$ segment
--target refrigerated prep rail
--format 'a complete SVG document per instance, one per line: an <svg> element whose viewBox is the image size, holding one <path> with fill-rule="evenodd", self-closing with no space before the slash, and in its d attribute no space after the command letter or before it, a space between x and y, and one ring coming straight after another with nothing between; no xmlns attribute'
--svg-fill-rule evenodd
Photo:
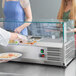
<svg viewBox="0 0 76 76"><path fill-rule="evenodd" d="M6 47L0 46L0 51L3 52L15 51L16 52L20 52L24 55L20 58L13 61L22 62L36 63L43 64L53 65L62 66L67 66L75 57L75 45L74 32L70 31L75 28L72 26L74 25L74 21L72 20L68 20L64 22L65 21L57 20L40 20L38 21L32 21L30 26L28 28L28 34L27 39L28 37L28 42L26 43L18 43L14 41L13 43L8 43L10 44ZM1 21L1 25L2 23L3 22L3 24L6 23L10 24L11 22L11 24L16 22L17 23L18 21Z"/></svg>

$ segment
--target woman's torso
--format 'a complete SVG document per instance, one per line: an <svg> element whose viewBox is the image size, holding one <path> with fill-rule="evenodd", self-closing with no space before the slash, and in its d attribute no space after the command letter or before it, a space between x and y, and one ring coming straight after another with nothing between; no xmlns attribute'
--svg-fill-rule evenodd
<svg viewBox="0 0 76 76"><path fill-rule="evenodd" d="M25 13L23 9L20 4L19 0L17 1L5 1L4 10L5 21L11 21L9 22L5 22L4 24L4 28L7 30L14 32L15 29L23 24L25 20ZM21 33L21 34L26 35L27 35L27 28L26 28L22 30Z"/></svg>
<svg viewBox="0 0 76 76"><path fill-rule="evenodd" d="M23 9L20 4L19 0L17 1L5 1L4 10L4 15L6 20L12 20L10 19L15 20L24 20L25 16L24 10Z"/></svg>
<svg viewBox="0 0 76 76"><path fill-rule="evenodd" d="M70 19L70 15L71 5L72 5L70 0L66 6L65 6L62 19L66 20Z"/></svg>
<svg viewBox="0 0 76 76"><path fill-rule="evenodd" d="M70 10L68 10L68 11L63 13L63 15L62 19L67 20L65 19L69 19Z"/></svg>

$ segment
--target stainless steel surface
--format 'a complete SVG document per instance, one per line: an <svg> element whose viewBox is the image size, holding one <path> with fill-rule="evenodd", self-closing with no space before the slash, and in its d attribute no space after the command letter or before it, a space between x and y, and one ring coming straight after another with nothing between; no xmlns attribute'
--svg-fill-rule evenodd
<svg viewBox="0 0 76 76"><path fill-rule="evenodd" d="M3 52L8 52L12 51L17 52L21 52L23 55L21 58L16 60L16 61L23 62L37 63L44 64L54 65L63 66L67 66L68 62L69 64L71 60L75 57L75 53L74 49L73 45L74 47L73 43L74 44L72 40L71 40L67 43L65 44L67 45L63 45L64 44L59 42L59 44L62 44L61 46L54 42L55 43L49 42L49 43L53 43L51 45L55 47L50 47L49 48L47 43L47 47L43 46L45 47L40 46L42 47L38 46L34 46L30 45L31 46L21 45L20 44L18 45L13 44L6 46L8 47L4 47L0 46L0 53ZM41 53L41 49L45 50L44 51L44 53ZM43 55L44 55L44 57L40 57ZM60 47L56 47L57 45Z"/></svg>
<svg viewBox="0 0 76 76"><path fill-rule="evenodd" d="M0 64L0 76L21 76L19 75L24 76L76 76L76 58L71 64L67 66L67 68L58 67L45 65L32 64L24 63L13 63L15 62L4 63Z"/></svg>
<svg viewBox="0 0 76 76"><path fill-rule="evenodd" d="M0 76L25 76L23 74L19 74L7 73L0 72Z"/></svg>
<svg viewBox="0 0 76 76"><path fill-rule="evenodd" d="M51 64L51 65L59 65L59 66L63 66L63 59L62 58L63 58L63 55L64 53L62 53L63 51L62 49L59 48L59 49L57 50L57 48L54 48L54 49L53 48L46 48L46 47L35 47L35 46L30 46L30 47L29 46L21 46L21 45L10 45L6 47L0 47L0 54L1 52L9 52L9 51L21 52L23 55L22 58L17 61L20 61L20 62L40 63L40 64ZM44 55L45 55L45 57L40 57L40 54L43 54L41 53L41 49L44 49ZM55 54L55 53L58 53L59 55L54 55L54 57L53 56L51 57L51 55L48 55L48 53L50 53L51 52ZM49 58L51 59L49 60ZM52 50L51 49L52 49ZM51 58L50 58L51 57Z"/></svg>

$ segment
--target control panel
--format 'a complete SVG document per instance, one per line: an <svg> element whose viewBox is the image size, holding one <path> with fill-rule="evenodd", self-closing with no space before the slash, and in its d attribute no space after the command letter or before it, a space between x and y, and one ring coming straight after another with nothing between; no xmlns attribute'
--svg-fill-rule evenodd
<svg viewBox="0 0 76 76"><path fill-rule="evenodd" d="M40 53L39 57L45 58L45 49L40 49Z"/></svg>

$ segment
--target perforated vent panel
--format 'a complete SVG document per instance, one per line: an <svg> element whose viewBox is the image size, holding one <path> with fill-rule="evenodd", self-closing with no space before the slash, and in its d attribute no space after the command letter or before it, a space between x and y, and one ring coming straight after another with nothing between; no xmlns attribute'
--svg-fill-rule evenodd
<svg viewBox="0 0 76 76"><path fill-rule="evenodd" d="M67 64L71 59L73 59L75 55L75 45L74 41L69 41L71 42L66 45L65 46L65 60Z"/></svg>
<svg viewBox="0 0 76 76"><path fill-rule="evenodd" d="M52 62L55 61L57 62L58 60L58 62L61 61L61 49L59 48L47 48L47 60L52 61Z"/></svg>

